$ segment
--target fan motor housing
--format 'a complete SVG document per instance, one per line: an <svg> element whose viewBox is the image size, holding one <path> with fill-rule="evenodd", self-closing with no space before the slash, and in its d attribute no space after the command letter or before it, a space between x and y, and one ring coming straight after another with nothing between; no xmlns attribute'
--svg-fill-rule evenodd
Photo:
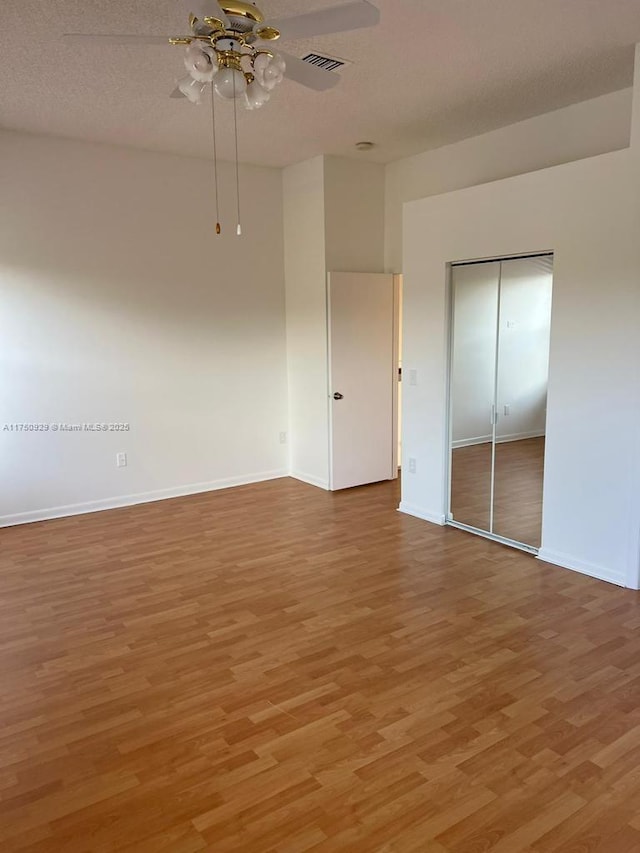
<svg viewBox="0 0 640 853"><path fill-rule="evenodd" d="M243 18L258 24L263 23L265 17L260 10L253 4L242 0L220 0L220 6L225 13L231 18Z"/></svg>

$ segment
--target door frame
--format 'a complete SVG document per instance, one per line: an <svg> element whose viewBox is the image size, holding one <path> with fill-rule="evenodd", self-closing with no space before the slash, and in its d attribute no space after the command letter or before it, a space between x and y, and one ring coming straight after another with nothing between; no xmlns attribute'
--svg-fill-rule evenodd
<svg viewBox="0 0 640 853"><path fill-rule="evenodd" d="M400 328L402 312L402 274L393 274L393 305L394 309L393 320L393 349L394 371L393 375L392 428L393 455L392 460L393 479L399 479L399 444L400 434L399 423L400 417L399 394L402 378L400 374Z"/></svg>

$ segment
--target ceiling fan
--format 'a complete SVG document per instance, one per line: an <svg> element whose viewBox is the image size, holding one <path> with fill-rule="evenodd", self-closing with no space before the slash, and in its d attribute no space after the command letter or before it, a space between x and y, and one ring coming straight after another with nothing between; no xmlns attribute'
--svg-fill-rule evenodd
<svg viewBox="0 0 640 853"><path fill-rule="evenodd" d="M255 3L242 0L184 0L189 14L189 35L176 36L108 35L66 34L63 39L68 42L137 45L153 44L185 46L184 64L188 74L180 79L171 97L184 97L193 103L200 103L206 87L211 84L211 93L214 194L217 220L215 230L217 235L221 234L218 182L215 94L233 102L235 153L237 235L241 237L237 105L240 101L251 111L267 103L274 88L286 77L312 90L325 91L340 81L339 75L314 66L286 53L275 53L270 47L280 39L306 38L375 26L380 20L379 10L368 0L353 0L336 6L282 19L267 19Z"/></svg>
<svg viewBox="0 0 640 853"><path fill-rule="evenodd" d="M185 97L193 103L199 103L208 84L212 84L216 93L223 98L243 101L246 109L258 109L269 100L271 91L286 77L312 90L324 91L339 83L339 75L313 66L288 53L276 53L270 48L275 41L312 37L375 26L380 20L379 9L367 0L352 0L343 4L286 18L267 19L255 3L242 0L185 0L189 16L189 35L180 36L102 35L67 34L63 37L69 42L89 42L101 44L164 44L186 46L184 63L188 73L178 83L171 97Z"/></svg>

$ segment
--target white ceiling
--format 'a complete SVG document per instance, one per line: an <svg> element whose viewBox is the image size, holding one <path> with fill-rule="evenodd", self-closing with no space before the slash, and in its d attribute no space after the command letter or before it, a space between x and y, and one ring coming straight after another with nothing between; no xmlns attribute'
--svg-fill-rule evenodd
<svg viewBox="0 0 640 853"><path fill-rule="evenodd" d="M468 137L632 84L634 42L640 42L640 0L373 0L382 12L382 24L374 29L286 44L287 50L302 56L311 49L354 61L343 70L340 87L325 93L310 92L286 80L264 109L240 115L240 157L247 162L281 166L323 153L362 157L385 162ZM0 126L198 156L211 156L209 108L167 98L177 77L183 74L181 47L67 46L58 39L63 32L177 34L185 30L183 4L178 0L113 0L101 4L75 0L2 0L0 15ZM334 5L337 0L264 0L259 4L268 18ZM221 104L221 155L232 158L231 104ZM354 152L358 140L375 140L376 150L365 155Z"/></svg>

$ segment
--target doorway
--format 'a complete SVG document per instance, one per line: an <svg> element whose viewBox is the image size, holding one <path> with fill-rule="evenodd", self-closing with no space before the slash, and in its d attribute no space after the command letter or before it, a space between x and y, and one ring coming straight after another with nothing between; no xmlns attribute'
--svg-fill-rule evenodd
<svg viewBox="0 0 640 853"><path fill-rule="evenodd" d="M546 254L475 263L452 264L451 271L451 336L449 382L449 500L447 523L537 554L541 544L547 394L553 271L553 255Z"/></svg>

